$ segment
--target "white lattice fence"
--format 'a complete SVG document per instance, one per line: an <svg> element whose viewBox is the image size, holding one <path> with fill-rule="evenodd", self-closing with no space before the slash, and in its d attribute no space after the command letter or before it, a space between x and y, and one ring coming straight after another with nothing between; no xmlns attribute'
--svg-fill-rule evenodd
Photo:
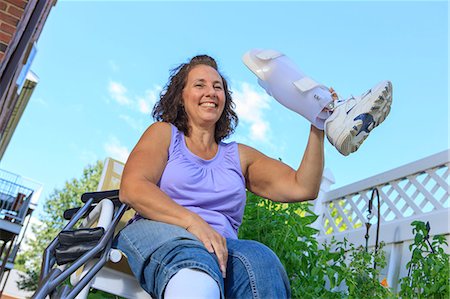
<svg viewBox="0 0 450 299"><path fill-rule="evenodd" d="M378 175L368 179L325 193L322 202L322 217L321 236L335 234L360 228L367 222L368 206L374 188L378 188L381 202L380 209L380 218L383 223L419 216L436 211L450 208L450 193L448 181L449 175L449 152L445 151L440 153ZM372 213L372 222L377 222L378 207L374 199Z"/></svg>
<svg viewBox="0 0 450 299"><path fill-rule="evenodd" d="M382 270L382 275L388 279L389 285L395 289L398 285L398 279L408 274L406 266L411 257L409 246L412 242L414 237L412 233L411 222L417 220L425 222L429 221L431 226L430 235L444 234L450 244L450 215L449 162L450 151L448 150L431 156L332 191L327 191L333 182L332 174L325 174L320 195L315 204L315 211L319 218L315 225L319 230L318 242L326 242L334 238L338 240L346 239L357 246L365 245L366 223L368 219L368 207L374 187L378 189L380 198L380 227L379 240L385 242L385 250L388 261L387 267ZM375 241L378 207L376 198L374 198L373 203L369 243L369 247L374 247ZM446 252L450 251L447 247Z"/></svg>

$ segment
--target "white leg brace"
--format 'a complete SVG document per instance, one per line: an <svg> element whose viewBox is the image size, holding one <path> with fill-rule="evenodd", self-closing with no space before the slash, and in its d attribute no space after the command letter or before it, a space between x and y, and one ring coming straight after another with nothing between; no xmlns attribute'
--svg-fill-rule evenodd
<svg viewBox="0 0 450 299"><path fill-rule="evenodd" d="M216 281L206 273L200 270L185 268L183 268L174 275L169 281L164 292L164 299L220 299L220 290Z"/></svg>
<svg viewBox="0 0 450 299"><path fill-rule="evenodd" d="M270 95L283 105L293 111L303 116L319 129L323 129L325 120L331 115L331 111L324 109L333 102L331 93L327 87L320 84L308 77L301 71L296 66L289 58L282 54L273 50L262 50L254 49L244 54L243 60L246 65L258 78L258 82L266 91Z"/></svg>

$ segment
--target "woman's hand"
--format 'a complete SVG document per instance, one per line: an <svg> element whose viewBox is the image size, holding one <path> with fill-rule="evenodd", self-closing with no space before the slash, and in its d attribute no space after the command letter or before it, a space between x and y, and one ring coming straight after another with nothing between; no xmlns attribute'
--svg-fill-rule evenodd
<svg viewBox="0 0 450 299"><path fill-rule="evenodd" d="M228 254L226 243L226 239L222 236L215 230L205 221L199 216L195 214L192 221L186 229L188 231L194 235L203 243L207 250L211 253L215 253L218 259L219 263L220 269L224 278L226 277L226 269Z"/></svg>

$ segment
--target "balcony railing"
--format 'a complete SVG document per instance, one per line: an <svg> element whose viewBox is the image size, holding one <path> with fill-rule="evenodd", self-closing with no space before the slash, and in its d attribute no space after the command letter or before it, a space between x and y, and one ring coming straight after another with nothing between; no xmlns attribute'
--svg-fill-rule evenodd
<svg viewBox="0 0 450 299"><path fill-rule="evenodd" d="M20 177L14 177L11 173L0 170L0 219L9 221L18 224L22 224L24 219L27 214L33 193L33 189L24 186L19 184Z"/></svg>

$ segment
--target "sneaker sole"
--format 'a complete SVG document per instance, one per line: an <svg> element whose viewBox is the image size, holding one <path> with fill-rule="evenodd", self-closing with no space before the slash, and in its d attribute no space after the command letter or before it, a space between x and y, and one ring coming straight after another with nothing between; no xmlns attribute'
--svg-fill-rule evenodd
<svg viewBox="0 0 450 299"><path fill-rule="evenodd" d="M382 91L379 97L375 101L368 113L372 115L374 121L373 125L368 128L369 133L361 132L360 138L356 139L356 135L361 130L363 123L362 121L357 123L347 135L346 133L341 142L341 154L346 156L358 150L358 149L368 136L371 131L385 120L389 113L391 108L392 98L392 86L391 82L389 82Z"/></svg>

